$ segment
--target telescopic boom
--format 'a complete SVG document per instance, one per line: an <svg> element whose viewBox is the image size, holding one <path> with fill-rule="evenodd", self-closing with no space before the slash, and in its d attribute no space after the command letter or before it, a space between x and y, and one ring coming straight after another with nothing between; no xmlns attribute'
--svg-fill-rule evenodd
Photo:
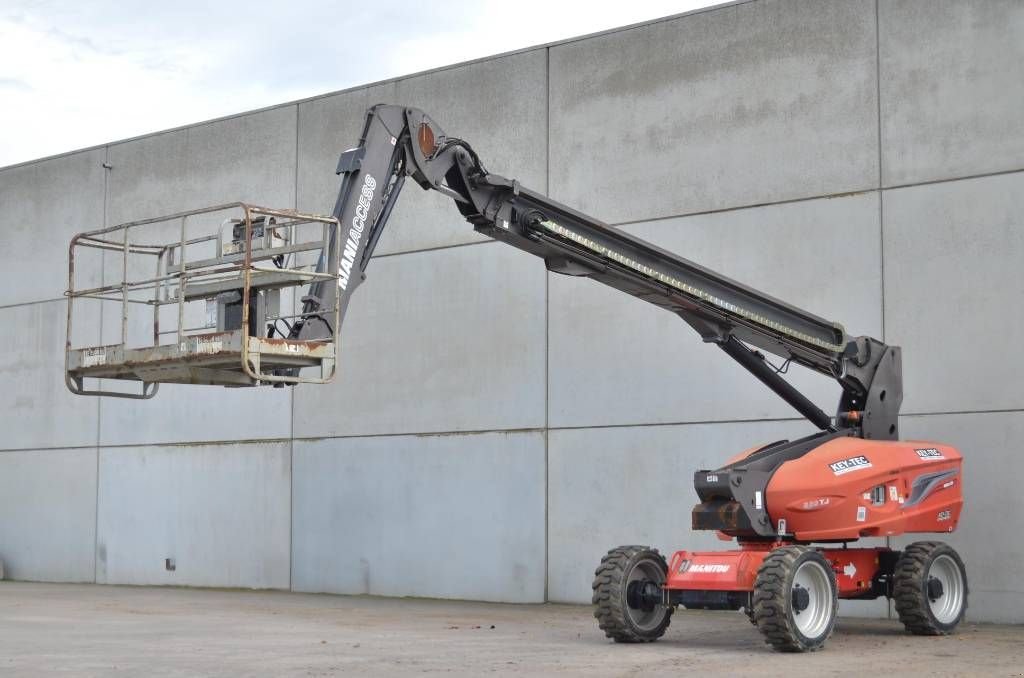
<svg viewBox="0 0 1024 678"><path fill-rule="evenodd" d="M843 327L776 299L608 225L488 171L467 142L445 134L438 124L418 109L379 104L368 111L359 145L341 155L336 172L344 176L333 215L339 220L340 247L329 247L318 264L318 272L338 271L339 279L315 282L304 299L304 320L292 327L292 339L333 338L338 331L319 309L333 309L337 299L343 321L350 297L361 282L406 177L452 198L462 215L479 232L543 258L548 270L560 274L591 278L679 315L709 343L714 343L819 428L874 439L897 439L902 387L900 349L867 336L849 337ZM834 420L788 383L765 359L762 350L835 379L843 389Z"/></svg>

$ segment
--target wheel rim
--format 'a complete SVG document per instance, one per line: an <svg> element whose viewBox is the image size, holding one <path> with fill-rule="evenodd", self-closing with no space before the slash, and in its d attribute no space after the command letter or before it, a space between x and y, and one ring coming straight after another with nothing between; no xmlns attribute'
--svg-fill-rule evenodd
<svg viewBox="0 0 1024 678"><path fill-rule="evenodd" d="M641 560L629 572L623 591L628 590L630 583L652 581L660 585L664 584L665 576L659 563L652 560ZM649 630L657 627L663 619L667 608L662 604L657 605L651 610L631 607L627 604L626 609L632 623L641 630Z"/></svg>
<svg viewBox="0 0 1024 678"><path fill-rule="evenodd" d="M929 568L926 586L926 593L929 599L929 607L936 620L944 624L950 624L956 621L960 615L963 606L964 594L964 587L963 576L957 563L951 556L944 554L936 557ZM934 579L941 585L941 594L933 599L927 590L927 583Z"/></svg>
<svg viewBox="0 0 1024 678"><path fill-rule="evenodd" d="M811 639L819 637L827 631L833 612L833 599L831 583L828 574L820 563L808 560L798 567L793 580L793 590L799 588L806 591L806 607L800 611L793 607L793 618L795 625L802 635Z"/></svg>

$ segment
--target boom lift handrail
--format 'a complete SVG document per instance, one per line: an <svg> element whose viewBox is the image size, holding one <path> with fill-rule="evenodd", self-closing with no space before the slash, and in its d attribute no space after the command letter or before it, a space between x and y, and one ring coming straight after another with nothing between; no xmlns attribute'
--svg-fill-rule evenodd
<svg viewBox="0 0 1024 678"><path fill-rule="evenodd" d="M339 281L314 282L304 300L304 320L293 327L292 338L310 339L335 337L338 331L316 311L333 307L337 294L342 322L352 293L363 280L373 252L407 175L422 187L448 195L476 231L543 258L551 272L591 278L678 314L708 342L715 344L822 430L875 439L898 439L898 413L902 398L901 350L868 336L850 337L842 327L687 260L521 186L518 182L488 172L473 149L463 139L447 136L433 120L419 109L379 104L368 111L359 146L342 153L336 172L344 176L333 214L340 223L341 246L321 255L317 271L339 271ZM763 350L837 380L843 390L834 420L785 380L764 357Z"/></svg>

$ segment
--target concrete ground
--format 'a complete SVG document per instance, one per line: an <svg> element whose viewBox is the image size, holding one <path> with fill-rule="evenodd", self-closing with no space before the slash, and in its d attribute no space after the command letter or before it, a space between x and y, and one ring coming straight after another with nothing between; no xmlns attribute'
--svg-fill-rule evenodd
<svg viewBox="0 0 1024 678"><path fill-rule="evenodd" d="M598 631L588 607L563 605L519 605L262 592L0 582L0 676L292 676L444 674L477 676L484 674L623 676L662 674L789 676L849 675L1024 676L1024 627L967 624L952 638L907 637L896 621L842 619L826 650L805 656L772 653L740 613L678 612L664 640L650 646L613 645Z"/></svg>

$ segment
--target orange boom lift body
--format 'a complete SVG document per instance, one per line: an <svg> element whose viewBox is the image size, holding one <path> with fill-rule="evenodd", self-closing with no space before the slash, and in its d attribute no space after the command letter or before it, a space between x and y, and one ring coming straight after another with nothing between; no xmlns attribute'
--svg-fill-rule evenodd
<svg viewBox="0 0 1024 678"><path fill-rule="evenodd" d="M468 142L445 133L431 117L414 108L378 104L369 110L358 145L340 155L336 173L343 177L333 214L329 218L239 204L244 217L226 221L217 233L198 238L188 235L185 223L225 206L164 217L181 226L170 244L141 244L135 233L158 218L81 234L72 240L69 273L67 384L77 394L131 395L87 388L86 379L141 381L142 391L130 397L151 397L159 383L219 384L233 387L327 382L333 375L341 328L351 296L366 277L371 257L406 179L451 198L461 214L480 233L540 258L551 273L591 279L673 313L803 415L821 432L748 450L719 468L699 470L693 478L699 502L692 511L692 526L738 542L732 551L678 551L668 560L648 546L618 546L603 557L593 580L595 615L604 634L618 642L648 642L662 636L676 607L744 610L774 649L793 651L817 650L832 633L839 598L891 597L902 622L915 634L943 634L955 630L967 606L966 571L956 551L939 541L922 541L897 552L884 547L848 548L860 538L954 531L963 505L960 453L946 444L898 440L903 371L900 348L869 336L850 336L843 327L634 237L488 170ZM82 246L120 253L126 272L129 254L150 257L157 265L142 281L75 291L75 250ZM123 304L122 344L74 349L71 343L72 302L77 298L99 296ZM186 303L206 303L209 331L178 330L166 345L158 311L154 311L153 348L126 346L129 301L156 309L176 304L179 321L187 317ZM828 415L782 377L791 362L835 381L842 389L836 413ZM280 287L308 284L300 312L285 316L278 309ZM296 264L309 252L320 253L314 270ZM312 225L323 239L297 236L301 225ZM190 260L189 254L199 245L212 245L215 251ZM765 352L785 360L780 368L769 363ZM494 346L496 361L506 347ZM307 376L317 366L322 376Z"/></svg>

